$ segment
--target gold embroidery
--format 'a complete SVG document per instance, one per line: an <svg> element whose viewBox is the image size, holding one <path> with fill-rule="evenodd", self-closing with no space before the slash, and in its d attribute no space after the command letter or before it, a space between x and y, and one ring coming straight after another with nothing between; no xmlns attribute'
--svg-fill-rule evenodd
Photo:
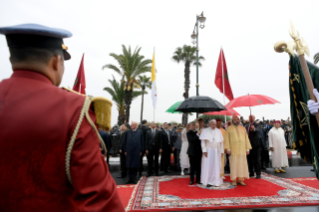
<svg viewBox="0 0 319 212"><path fill-rule="evenodd" d="M294 74L294 78L293 81L298 81L296 82L300 83L300 78L299 74Z"/></svg>
<svg viewBox="0 0 319 212"><path fill-rule="evenodd" d="M302 119L301 123L303 126L307 126L306 125L310 126L309 119L309 111L307 106L308 105L300 101L300 105L301 105L305 115L306 116Z"/></svg>

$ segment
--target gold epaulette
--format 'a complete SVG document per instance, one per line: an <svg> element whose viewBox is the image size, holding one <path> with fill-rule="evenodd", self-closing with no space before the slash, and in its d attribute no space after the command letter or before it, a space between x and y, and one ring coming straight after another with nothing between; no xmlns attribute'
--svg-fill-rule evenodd
<svg viewBox="0 0 319 212"><path fill-rule="evenodd" d="M93 98L79 93L70 89L63 87L63 89L76 94L80 95L85 96L85 100L81 111L79 119L72 136L67 148L66 157L66 175L71 185L72 183L72 179L71 175L70 168L71 153L78 133L82 122L85 116L91 126L96 132L100 142L100 144L104 153L105 157L107 150L103 140L100 135L95 125L91 119L89 115L89 110L91 105L93 105L94 112L96 117L96 124L101 128L107 131L111 128L111 112L112 102L104 97L97 97Z"/></svg>

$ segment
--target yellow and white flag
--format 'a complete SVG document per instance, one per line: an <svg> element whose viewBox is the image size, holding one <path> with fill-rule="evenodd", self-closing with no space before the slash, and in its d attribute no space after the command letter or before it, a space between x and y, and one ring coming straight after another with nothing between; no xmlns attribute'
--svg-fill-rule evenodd
<svg viewBox="0 0 319 212"><path fill-rule="evenodd" d="M157 100L157 94L156 77L155 60L155 50L153 54L152 65L151 73L152 89L152 94L153 108L156 108Z"/></svg>

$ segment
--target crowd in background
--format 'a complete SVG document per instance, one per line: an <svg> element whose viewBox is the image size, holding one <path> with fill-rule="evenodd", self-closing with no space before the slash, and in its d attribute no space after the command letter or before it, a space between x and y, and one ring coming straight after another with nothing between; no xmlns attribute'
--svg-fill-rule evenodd
<svg viewBox="0 0 319 212"><path fill-rule="evenodd" d="M148 163L148 167L146 176L156 175L157 176L163 175L173 171L180 171L183 176L186 170L190 167L188 155L187 156L188 144L186 134L190 129L189 125L185 126L181 124L173 123L164 123L160 125L153 122L149 124L145 119L139 126L136 122L132 122L132 126L128 124L124 124L120 126L116 125L109 132L99 131L107 147L107 162L109 165L109 157L120 157L121 170L118 178L125 178L129 173L133 173L129 178L128 183L135 183L137 172L141 177L144 170L143 161L143 157L146 156ZM244 120L244 118L240 116L240 125L244 126L248 133L251 124L253 124L262 142L260 167L264 170L269 166L269 143L268 134L274 125L273 120L260 120L251 115L248 120ZM287 148L292 148L292 127L288 117L287 121L281 119L281 126L285 133L285 139L287 144ZM198 119L195 126L197 130L205 128L209 125L204 123L203 119ZM221 127L225 129L231 125L231 121L228 121L224 124L220 122ZM225 162L225 173L229 173L229 161ZM174 153L174 166L171 166L171 154ZM142 139L136 139L135 132L141 132L136 134ZM133 149L138 149L135 153ZM128 160L128 150L130 158ZM131 134L127 135L129 131Z"/></svg>

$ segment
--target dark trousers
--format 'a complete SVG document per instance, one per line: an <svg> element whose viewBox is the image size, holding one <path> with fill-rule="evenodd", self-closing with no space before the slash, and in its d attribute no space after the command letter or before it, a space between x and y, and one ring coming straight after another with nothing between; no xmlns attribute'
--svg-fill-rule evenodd
<svg viewBox="0 0 319 212"><path fill-rule="evenodd" d="M200 182L201 172L201 162L202 156L201 154L199 155L189 155L190 165L190 181L194 181L195 171L196 173L196 182Z"/></svg>
<svg viewBox="0 0 319 212"><path fill-rule="evenodd" d="M143 158L145 153L143 152L141 156L140 157L140 167L138 171L140 172L138 173L142 173L144 171L143 162Z"/></svg>
<svg viewBox="0 0 319 212"><path fill-rule="evenodd" d="M230 166L229 161L229 157L227 153L223 153L226 155L226 163L224 169L225 173L230 173Z"/></svg>
<svg viewBox="0 0 319 212"><path fill-rule="evenodd" d="M163 150L163 151L161 155L161 171L167 172L168 170L168 168L170 164L170 158L171 152L169 147L164 149Z"/></svg>
<svg viewBox="0 0 319 212"><path fill-rule="evenodd" d="M137 172L138 172L138 168L128 168L128 170L129 180L134 181L136 180Z"/></svg>
<svg viewBox="0 0 319 212"><path fill-rule="evenodd" d="M120 162L121 174L124 178L127 174L126 161L126 156L124 152L123 152L121 153L120 154Z"/></svg>
<svg viewBox="0 0 319 212"><path fill-rule="evenodd" d="M261 150L261 167L268 167L269 165L269 150Z"/></svg>
<svg viewBox="0 0 319 212"><path fill-rule="evenodd" d="M181 149L176 149L175 147L174 154L174 159L175 167L176 169L180 168L180 153Z"/></svg>
<svg viewBox="0 0 319 212"><path fill-rule="evenodd" d="M154 148L150 150L149 151L149 152L147 156L148 162L148 173L151 174L153 173L153 171L156 173L154 174L158 174L159 160L159 149L155 148ZM155 163L154 165L154 171L153 169L153 163Z"/></svg>
<svg viewBox="0 0 319 212"><path fill-rule="evenodd" d="M247 158L248 158L248 162L249 170L250 174L253 175L255 170L257 176L261 174L261 147L253 147L251 151L250 149L250 153Z"/></svg>

